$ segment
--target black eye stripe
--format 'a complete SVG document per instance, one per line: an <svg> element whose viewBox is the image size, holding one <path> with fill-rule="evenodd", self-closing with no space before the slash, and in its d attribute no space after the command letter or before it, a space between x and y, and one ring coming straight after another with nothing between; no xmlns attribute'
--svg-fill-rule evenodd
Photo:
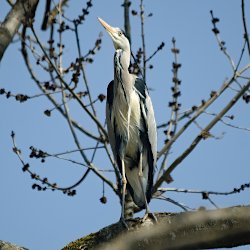
<svg viewBox="0 0 250 250"><path fill-rule="evenodd" d="M120 36L125 35L123 36L127 37L126 34L122 29L118 29L117 32L118 35Z"/></svg>

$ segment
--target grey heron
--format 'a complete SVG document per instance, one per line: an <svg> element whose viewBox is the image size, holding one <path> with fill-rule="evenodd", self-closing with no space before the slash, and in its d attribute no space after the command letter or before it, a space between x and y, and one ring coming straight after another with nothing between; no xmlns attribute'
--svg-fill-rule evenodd
<svg viewBox="0 0 250 250"><path fill-rule="evenodd" d="M112 27L100 18L97 18L111 37L115 48L114 61L114 80L109 83L107 90L106 117L107 126L109 139L116 164L118 165L122 179L122 205L121 220L126 224L124 216L124 208L126 187L127 187L135 204L139 207L146 210L144 218L146 218L150 212L148 207L152 194L153 178L157 155L157 135L155 118L152 103L145 82L129 72L130 58L131 55L130 44L123 31L119 28Z"/></svg>

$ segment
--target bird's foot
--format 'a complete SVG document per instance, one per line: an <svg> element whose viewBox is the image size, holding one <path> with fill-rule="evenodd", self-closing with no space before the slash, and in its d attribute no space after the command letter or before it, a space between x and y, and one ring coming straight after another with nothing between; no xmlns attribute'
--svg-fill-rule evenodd
<svg viewBox="0 0 250 250"><path fill-rule="evenodd" d="M122 217L121 216L120 221L127 230L129 229L128 224L127 225L126 221L124 217Z"/></svg>
<svg viewBox="0 0 250 250"><path fill-rule="evenodd" d="M155 213L147 212L149 213L145 213L144 217L142 218L142 222L144 222L149 218L151 218L155 224L156 223L158 222L158 221L155 215L153 214Z"/></svg>

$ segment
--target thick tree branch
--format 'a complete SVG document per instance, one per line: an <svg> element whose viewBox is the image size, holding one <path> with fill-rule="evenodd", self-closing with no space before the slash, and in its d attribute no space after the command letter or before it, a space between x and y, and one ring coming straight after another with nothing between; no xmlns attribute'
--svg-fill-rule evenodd
<svg viewBox="0 0 250 250"><path fill-rule="evenodd" d="M9 242L4 241L0 240L0 250L28 250L28 249L24 247L18 246Z"/></svg>
<svg viewBox="0 0 250 250"><path fill-rule="evenodd" d="M161 250L166 249L170 250L177 249L206 249L228 247L232 247L250 244L250 206L244 207L235 207L206 211L186 212L177 214L167 213L156 214L159 223L154 224L147 220L143 223L138 219L129 221L129 231L125 231L120 223L113 224L103 229L96 233L91 234L76 241L63 248L63 250L86 249L107 249L112 250L117 249L121 250L130 249L142 249L151 250L156 249Z"/></svg>
<svg viewBox="0 0 250 250"><path fill-rule="evenodd" d="M37 0L17 0L17 1L14 6L10 11L3 22L1 23L0 28L0 62L2 58L5 51L11 42L21 24L24 19L28 17L33 18L35 14L36 8L39 1Z"/></svg>

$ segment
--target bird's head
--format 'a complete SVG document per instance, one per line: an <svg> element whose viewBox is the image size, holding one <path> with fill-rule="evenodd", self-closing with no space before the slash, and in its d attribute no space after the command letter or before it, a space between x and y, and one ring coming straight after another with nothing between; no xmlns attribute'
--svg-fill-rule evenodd
<svg viewBox="0 0 250 250"><path fill-rule="evenodd" d="M124 51L130 51L130 45L128 40L123 31L119 28L113 27L108 24L103 20L100 18L98 18L99 21L109 34L110 35L113 42L114 46L116 50L120 49Z"/></svg>

